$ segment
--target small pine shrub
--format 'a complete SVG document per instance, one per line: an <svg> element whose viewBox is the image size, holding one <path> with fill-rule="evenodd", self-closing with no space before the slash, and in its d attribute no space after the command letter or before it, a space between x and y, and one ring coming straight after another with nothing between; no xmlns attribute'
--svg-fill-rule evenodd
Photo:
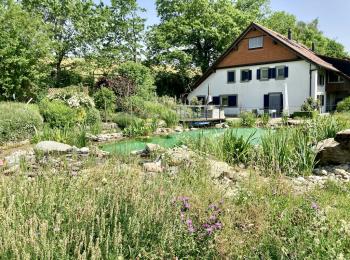
<svg viewBox="0 0 350 260"><path fill-rule="evenodd" d="M244 112L240 114L241 124L242 127L255 127L256 125L256 117L254 113L250 112Z"/></svg>
<svg viewBox="0 0 350 260"><path fill-rule="evenodd" d="M19 103L2 102L4 103L0 103L0 143L4 143L10 141L20 141L29 138L33 135L43 127L43 120L36 105L30 105Z"/></svg>

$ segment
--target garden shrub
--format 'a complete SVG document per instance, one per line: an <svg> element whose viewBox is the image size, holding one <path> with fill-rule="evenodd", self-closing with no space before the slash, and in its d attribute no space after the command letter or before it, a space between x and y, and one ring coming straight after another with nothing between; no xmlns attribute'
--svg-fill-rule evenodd
<svg viewBox="0 0 350 260"><path fill-rule="evenodd" d="M254 113L250 112L242 112L240 115L241 122L241 126L246 127L255 127L256 125L256 117Z"/></svg>
<svg viewBox="0 0 350 260"><path fill-rule="evenodd" d="M162 112L161 113L160 118L164 120L168 128L169 127L173 127L177 125L179 121L179 117L176 112L168 109L167 109Z"/></svg>
<svg viewBox="0 0 350 260"><path fill-rule="evenodd" d="M94 101L86 94L78 90L74 87L66 89L63 91L50 95L40 103L40 111L43 116L45 121L53 128L57 127L58 128L71 127L76 125L99 126L101 122L101 118L98 111L95 107Z"/></svg>
<svg viewBox="0 0 350 260"><path fill-rule="evenodd" d="M172 127L178 124L179 118L175 110L176 106L175 102L168 98L164 98L159 100L155 99L151 101L150 100L146 100L139 96L133 96L124 100L122 108L124 110L132 113L144 119L151 118L156 118L161 119L165 121L168 127Z"/></svg>
<svg viewBox="0 0 350 260"><path fill-rule="evenodd" d="M29 105L20 103L0 102L0 143L11 141L20 141L29 138L42 128L43 124L43 120L36 105Z"/></svg>
<svg viewBox="0 0 350 260"><path fill-rule="evenodd" d="M350 110L350 97L348 97L346 98L337 104L337 112L349 112Z"/></svg>
<svg viewBox="0 0 350 260"><path fill-rule="evenodd" d="M102 87L102 88L96 91L93 96L96 108L100 109L101 110L111 111L115 110L116 104L116 96L113 91L105 87Z"/></svg>
<svg viewBox="0 0 350 260"><path fill-rule="evenodd" d="M133 121L128 127L124 128L123 133L126 136L131 137L146 136L152 133L153 132L153 128L152 125L147 124L146 125L144 120L135 120L137 121Z"/></svg>
<svg viewBox="0 0 350 260"><path fill-rule="evenodd" d="M62 101L58 100L54 100L50 101L47 99L43 99L39 105L40 109L40 113L41 113L43 117L45 122L49 124L51 128L62 128L72 126L78 123L76 118L77 114L75 110L67 105Z"/></svg>
<svg viewBox="0 0 350 260"><path fill-rule="evenodd" d="M101 117L100 113L97 109L93 108L89 108L91 109L88 109L86 115L85 124L94 128L95 132L97 131L98 132L101 128Z"/></svg>
<svg viewBox="0 0 350 260"><path fill-rule="evenodd" d="M307 112L318 111L319 111L320 107L320 101L311 97L310 97L308 98L307 98L303 105L301 107L301 111Z"/></svg>
<svg viewBox="0 0 350 260"><path fill-rule="evenodd" d="M316 118L318 114L318 112L316 111L297 111L293 113L291 117L294 118Z"/></svg>
<svg viewBox="0 0 350 260"><path fill-rule="evenodd" d="M127 113L122 112L120 113L112 114L111 117L112 121L118 125L121 129L123 129L129 126L135 122L135 121L139 121L143 120L135 116L131 115Z"/></svg>

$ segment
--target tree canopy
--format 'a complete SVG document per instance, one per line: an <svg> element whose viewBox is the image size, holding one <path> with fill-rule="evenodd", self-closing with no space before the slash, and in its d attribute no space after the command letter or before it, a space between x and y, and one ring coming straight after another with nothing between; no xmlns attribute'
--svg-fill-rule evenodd
<svg viewBox="0 0 350 260"><path fill-rule="evenodd" d="M0 100L8 100L27 101L31 98L35 98L39 96L41 92L45 87L45 82L49 75L50 41L47 31L40 18L23 10L20 5L13 2L9 2L6 6L0 4Z"/></svg>
<svg viewBox="0 0 350 260"><path fill-rule="evenodd" d="M316 49L315 48L316 53L333 57L338 57L342 58L348 55L345 50L344 46L332 39L327 38L319 28L319 20L315 19L308 23L297 20L296 16L285 12L275 12L261 22L265 25L265 26L282 34L287 35L290 28L293 32L293 39L311 48L311 47L314 42Z"/></svg>
<svg viewBox="0 0 350 260"><path fill-rule="evenodd" d="M326 37L320 29L318 19L308 22L299 21L294 15L284 12L273 12L270 8L269 0L155 0L160 23L146 28L146 21L143 17L145 11L138 5L137 0L112 0L107 2L94 0L0 0L0 98L10 100L15 97L19 100L25 100L39 96L41 92L49 87L63 87L73 84L88 84L92 86L98 77L116 72L123 77L127 77L138 85L139 90L146 96L154 95L154 79L157 86L157 94L179 95L188 89L194 79L211 65L251 22L255 21L285 35L292 29L294 39L309 47L315 42L317 53L335 57L348 56L343 45L333 39ZM139 81L144 81L142 85Z"/></svg>
<svg viewBox="0 0 350 260"><path fill-rule="evenodd" d="M261 19L264 15L263 11L269 1L265 0L254 1L248 0L240 0L233 3L231 0L221 0L217 1L207 0L195 0L191 1L173 0L156 0L158 14L161 22L152 28L148 35L149 58L154 60L155 63L169 63L180 66L188 66L200 67L204 72L210 65L240 33L252 20Z"/></svg>

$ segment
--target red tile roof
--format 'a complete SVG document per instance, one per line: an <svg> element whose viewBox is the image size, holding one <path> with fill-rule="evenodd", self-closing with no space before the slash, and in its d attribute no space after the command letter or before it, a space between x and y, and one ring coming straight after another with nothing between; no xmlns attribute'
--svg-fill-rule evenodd
<svg viewBox="0 0 350 260"><path fill-rule="evenodd" d="M215 71L216 67L237 45L249 31L253 28L255 28L264 32L274 39L294 52L298 56L301 58L321 67L338 73L346 78L350 79L350 76L339 70L334 66L330 63L323 59L314 52L304 45L297 42L293 40L290 40L285 36L256 23L252 23L237 39L213 64L203 75L203 76L199 78L195 84L195 88L200 84Z"/></svg>

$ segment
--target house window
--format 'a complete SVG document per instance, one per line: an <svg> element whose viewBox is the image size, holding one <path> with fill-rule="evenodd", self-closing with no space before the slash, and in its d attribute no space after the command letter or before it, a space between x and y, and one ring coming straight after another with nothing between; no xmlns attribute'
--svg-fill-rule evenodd
<svg viewBox="0 0 350 260"><path fill-rule="evenodd" d="M228 71L227 74L227 83L234 83L235 81L235 71Z"/></svg>
<svg viewBox="0 0 350 260"><path fill-rule="evenodd" d="M260 80L268 80L269 78L269 68L261 68L260 71L261 75L260 73Z"/></svg>
<svg viewBox="0 0 350 260"><path fill-rule="evenodd" d="M252 78L252 71L250 70L241 70L241 82L247 82L251 80Z"/></svg>
<svg viewBox="0 0 350 260"><path fill-rule="evenodd" d="M325 100L324 95L317 95L317 99L319 100L320 106L322 106L323 107L325 103Z"/></svg>
<svg viewBox="0 0 350 260"><path fill-rule="evenodd" d="M323 72L319 72L318 77L318 85L320 86L324 86L325 84L325 76Z"/></svg>
<svg viewBox="0 0 350 260"><path fill-rule="evenodd" d="M225 95L221 96L221 106L230 107L237 107L237 97L239 96L235 95Z"/></svg>
<svg viewBox="0 0 350 260"><path fill-rule="evenodd" d="M276 79L282 80L283 79L287 78L288 76L288 67L284 66L278 66L280 67L276 67Z"/></svg>
<svg viewBox="0 0 350 260"><path fill-rule="evenodd" d="M261 37L257 37L251 38L249 40L249 49L253 49L262 48L263 46L263 36L259 36Z"/></svg>
<svg viewBox="0 0 350 260"><path fill-rule="evenodd" d="M344 82L342 77L337 74L334 72L329 72L328 77L328 82L331 83L340 83Z"/></svg>

